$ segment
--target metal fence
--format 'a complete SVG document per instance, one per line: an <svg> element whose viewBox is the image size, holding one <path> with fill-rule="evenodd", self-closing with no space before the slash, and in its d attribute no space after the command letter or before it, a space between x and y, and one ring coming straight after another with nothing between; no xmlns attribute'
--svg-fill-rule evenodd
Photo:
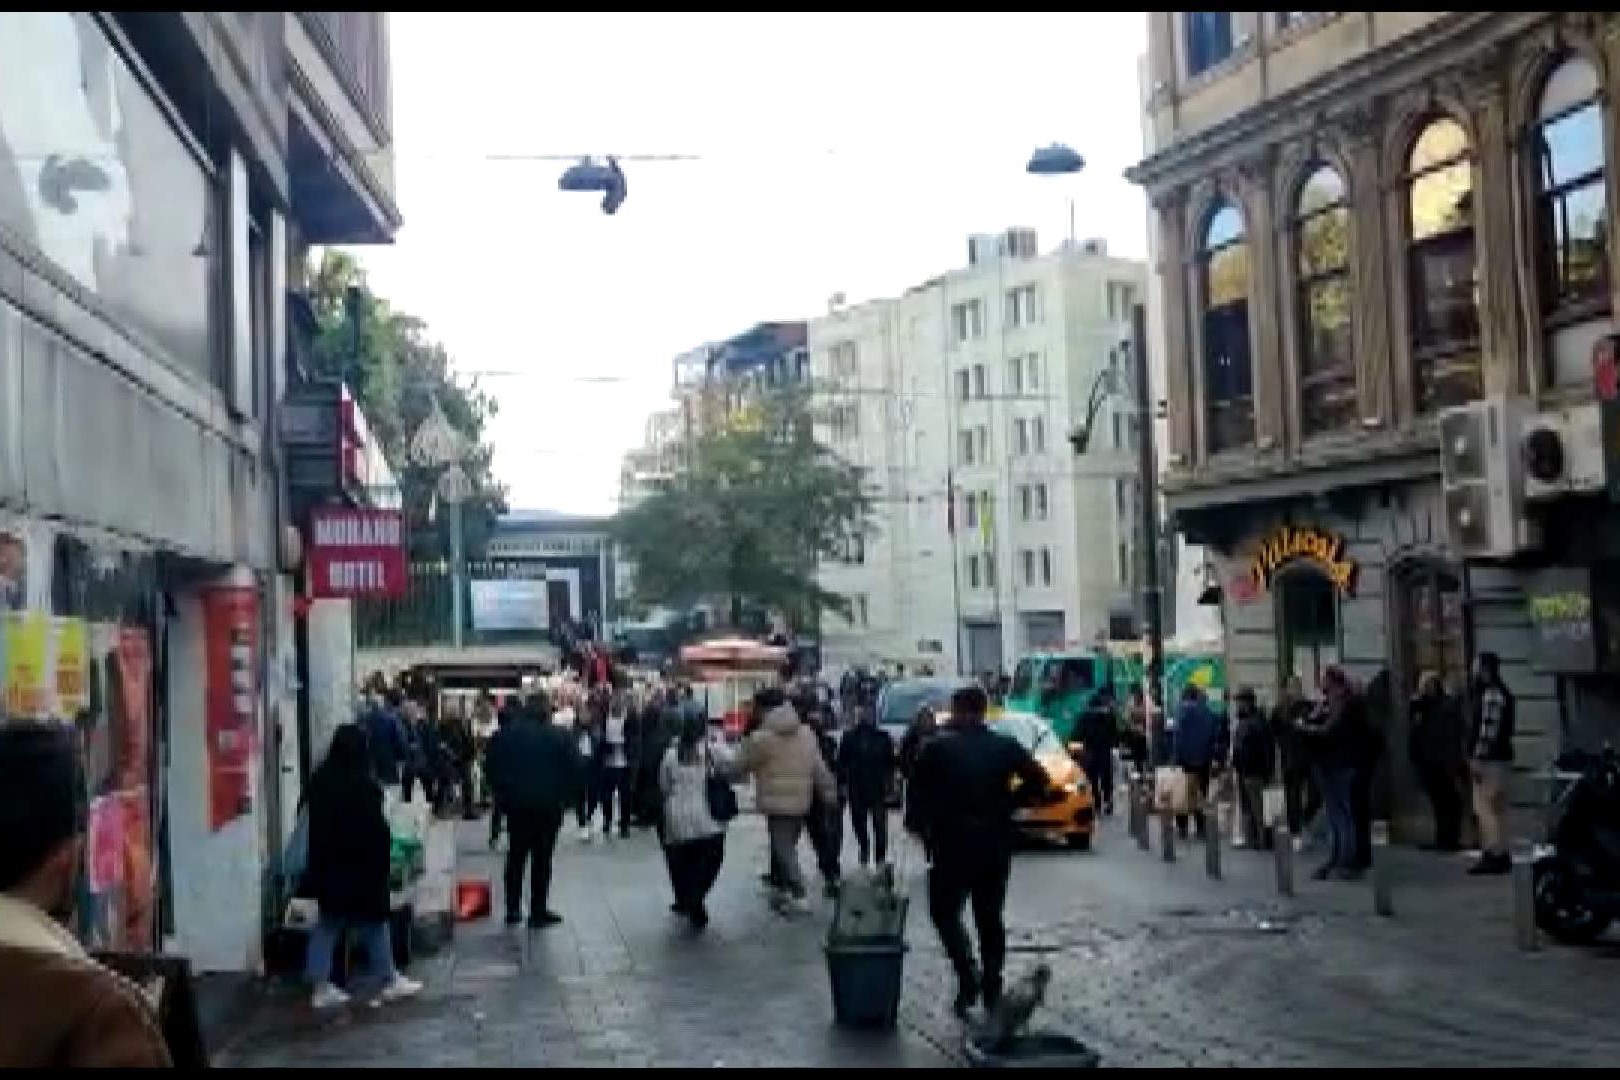
<svg viewBox="0 0 1620 1080"><path fill-rule="evenodd" d="M404 596L387 600L356 600L354 607L355 635L359 649L451 645L454 641L454 578L448 561L416 562L408 567L408 585ZM471 624L471 606L466 584L473 580L532 578L544 570L532 562L508 560L479 560L466 563L462 572L464 635L465 644L506 644L547 643L551 636L545 632L477 631Z"/></svg>

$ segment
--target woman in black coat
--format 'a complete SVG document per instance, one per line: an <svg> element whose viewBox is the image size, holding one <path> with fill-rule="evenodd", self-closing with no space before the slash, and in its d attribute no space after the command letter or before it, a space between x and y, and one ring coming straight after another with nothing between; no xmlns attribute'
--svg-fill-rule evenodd
<svg viewBox="0 0 1620 1080"><path fill-rule="evenodd" d="M365 731L356 724L344 724L335 731L326 758L312 776L307 796L308 852L303 893L316 899L320 915L308 941L306 972L314 988L313 1004L316 1009L329 1009L346 1003L350 996L332 983L333 956L338 937L348 931L356 936L382 1001L400 1000L420 992L421 985L401 975L394 967L389 931L390 910L391 832L384 810L383 790L374 775Z"/></svg>

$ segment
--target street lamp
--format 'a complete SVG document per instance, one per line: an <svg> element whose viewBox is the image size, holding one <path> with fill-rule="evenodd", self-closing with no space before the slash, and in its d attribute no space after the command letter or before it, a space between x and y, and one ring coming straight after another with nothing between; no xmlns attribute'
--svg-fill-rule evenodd
<svg viewBox="0 0 1620 1080"><path fill-rule="evenodd" d="M1159 559L1160 531L1156 458L1153 427L1155 418L1150 391L1144 306L1137 304L1132 308L1131 341L1121 344L1128 349L1132 362L1130 389L1137 421L1137 441L1139 482L1141 491L1142 591L1148 651L1145 680L1161 708L1168 708L1163 696L1164 651L1162 609L1163 597ZM1096 416L1105 397L1121 394L1119 383L1121 372L1110 360L1109 366L1099 373L1093 383L1083 423L1068 436L1076 456L1086 454Z"/></svg>
<svg viewBox="0 0 1620 1080"><path fill-rule="evenodd" d="M410 456L421 467L443 469L436 486L437 502L448 506L451 550L452 618L452 641L457 650L463 646L464 638L463 584L464 546L462 504L472 493L472 484L461 465L465 452L464 440L449 422L434 396L429 413L411 439Z"/></svg>
<svg viewBox="0 0 1620 1080"><path fill-rule="evenodd" d="M1085 168L1085 161L1079 153L1065 144L1054 143L1048 146L1037 148L1031 155L1026 166L1026 173L1041 176L1077 175ZM1072 247L1075 241L1075 203L1072 194L1068 198L1070 226L1069 240Z"/></svg>

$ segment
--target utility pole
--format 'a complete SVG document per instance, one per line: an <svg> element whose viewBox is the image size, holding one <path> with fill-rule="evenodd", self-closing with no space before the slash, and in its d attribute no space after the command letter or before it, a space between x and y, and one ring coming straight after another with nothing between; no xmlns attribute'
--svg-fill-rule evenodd
<svg viewBox="0 0 1620 1080"><path fill-rule="evenodd" d="M1143 570L1142 597L1146 625L1148 653L1145 676L1151 694L1157 694L1162 719L1171 705L1164 698L1163 592L1160 568L1160 527L1158 505L1159 498L1155 440L1156 412L1151 391L1146 336L1146 310L1143 304L1135 304L1132 313L1132 330L1133 387L1138 424L1136 432L1141 493L1142 566Z"/></svg>

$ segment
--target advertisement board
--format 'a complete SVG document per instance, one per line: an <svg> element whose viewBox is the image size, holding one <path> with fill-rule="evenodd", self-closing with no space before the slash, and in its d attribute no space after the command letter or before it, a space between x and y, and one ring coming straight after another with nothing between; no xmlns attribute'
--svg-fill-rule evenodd
<svg viewBox="0 0 1620 1080"><path fill-rule="evenodd" d="M517 631L542 632L549 629L548 584L545 579L507 579L503 580L474 580L470 582L472 625L478 631Z"/></svg>

